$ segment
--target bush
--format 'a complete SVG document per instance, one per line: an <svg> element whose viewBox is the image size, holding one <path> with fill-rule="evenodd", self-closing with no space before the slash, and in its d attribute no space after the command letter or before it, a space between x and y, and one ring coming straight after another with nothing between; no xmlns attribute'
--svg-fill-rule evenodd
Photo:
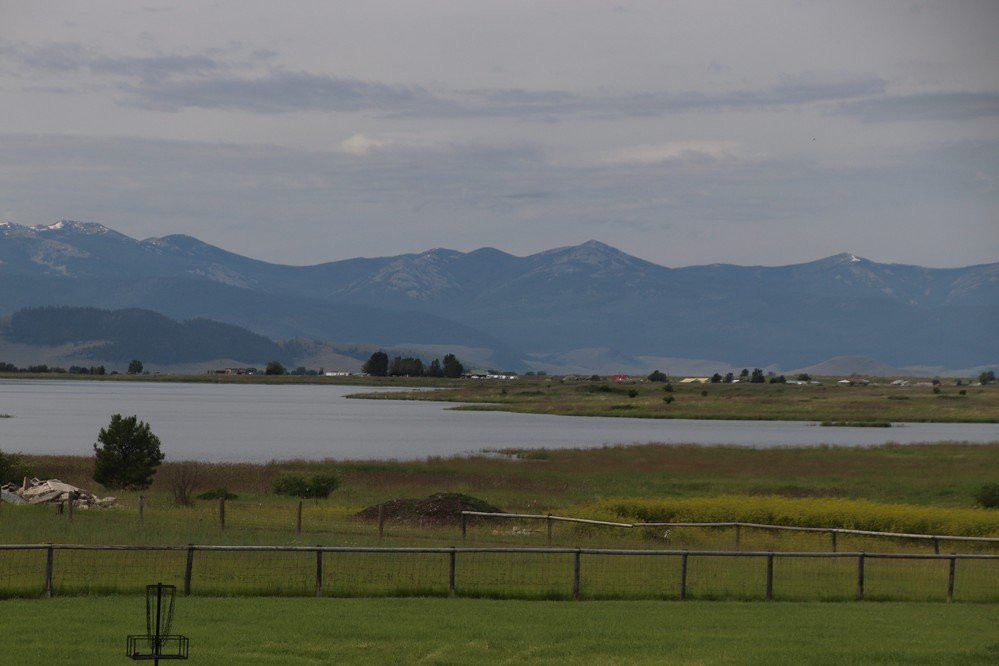
<svg viewBox="0 0 999 666"><path fill-rule="evenodd" d="M238 495L229 491L226 487L220 487L205 492L198 495L198 499L211 500L219 499L232 500L238 499Z"/></svg>
<svg viewBox="0 0 999 666"><path fill-rule="evenodd" d="M332 474L316 474L309 481L298 475L287 475L275 480L273 487L275 494L297 497L304 499L312 498L316 499L328 497L332 491L339 487L340 481L338 477Z"/></svg>
<svg viewBox="0 0 999 666"><path fill-rule="evenodd" d="M628 395L630 398L634 398L638 395L638 391L635 389L632 389L628 390Z"/></svg>
<svg viewBox="0 0 999 666"><path fill-rule="evenodd" d="M976 502L982 507L988 509L995 509L999 508L999 483L991 483L984 486L980 489L976 495Z"/></svg>
<svg viewBox="0 0 999 666"><path fill-rule="evenodd" d="M24 477L28 477L32 476L32 472L23 462L19 454L0 451L0 485L7 483L22 483Z"/></svg>
<svg viewBox="0 0 999 666"><path fill-rule="evenodd" d="M160 448L160 439L152 433L148 424L138 420L136 416L123 417L119 414L114 414L108 428L103 428L99 431L98 442L93 445L95 455L94 480L107 488L130 490L141 490L149 487L156 470L165 457Z"/></svg>

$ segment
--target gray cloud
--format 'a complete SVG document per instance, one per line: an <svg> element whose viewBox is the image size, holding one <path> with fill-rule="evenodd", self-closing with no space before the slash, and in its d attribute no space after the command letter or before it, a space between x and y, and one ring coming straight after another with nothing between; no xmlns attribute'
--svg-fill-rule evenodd
<svg viewBox="0 0 999 666"><path fill-rule="evenodd" d="M13 62L17 63L19 71L23 74L39 73L54 74L66 74L83 70L99 75L108 75L122 77L136 77L148 81L156 81L180 75L204 74L226 69L226 65L218 60L203 54L187 55L174 54L145 56L109 56L79 44L52 44L36 47L0 43L0 53Z"/></svg>
<svg viewBox="0 0 999 666"><path fill-rule="evenodd" d="M881 79L871 78L834 82L824 82L801 77L787 77L774 87L761 90L739 90L714 94L692 92L609 95L589 95L556 90L537 91L517 89L491 90L432 91L419 87L394 85L299 72L272 71L257 78L209 76L192 79L170 79L132 87L129 92L144 105L172 109L188 107L244 110L255 113L276 113L296 111L367 111L398 117L475 117L554 118L572 115L603 116L657 116L700 111L797 106L820 102L851 99L883 92L886 84Z"/></svg>
<svg viewBox="0 0 999 666"><path fill-rule="evenodd" d="M302 111L367 112L390 117L424 118L471 117L498 117L546 120L569 116L612 117L663 116L682 113L790 107L848 100L883 94L887 82L876 77L829 79L809 73L783 75L777 84L768 88L735 90L708 94L694 91L605 94L590 94L560 90L496 89L432 90L419 86L384 83L270 67L260 68L275 58L275 52L259 48L247 56L236 55L230 62L219 57L219 53L185 55L109 56L77 44L54 44L38 47L0 45L0 52L19 64L22 71L63 74L81 71L125 80L112 82L126 94L121 104L164 110L191 108L235 110L266 115Z"/></svg>
<svg viewBox="0 0 999 666"><path fill-rule="evenodd" d="M999 93L984 93L959 92L955 93L932 93L885 97L852 101L836 106L835 112L853 116L868 122L939 120L968 120L978 118L999 116Z"/></svg>

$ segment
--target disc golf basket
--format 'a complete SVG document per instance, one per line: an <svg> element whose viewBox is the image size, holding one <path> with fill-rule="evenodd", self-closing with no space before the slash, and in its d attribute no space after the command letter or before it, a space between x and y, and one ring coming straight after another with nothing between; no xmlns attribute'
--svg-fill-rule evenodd
<svg viewBox="0 0 999 666"><path fill-rule="evenodd" d="M156 665L160 659L188 659L189 639L182 635L170 634L174 610L174 603L177 586L158 583L146 586L146 635L128 635L127 640L127 655L134 660L153 660Z"/></svg>

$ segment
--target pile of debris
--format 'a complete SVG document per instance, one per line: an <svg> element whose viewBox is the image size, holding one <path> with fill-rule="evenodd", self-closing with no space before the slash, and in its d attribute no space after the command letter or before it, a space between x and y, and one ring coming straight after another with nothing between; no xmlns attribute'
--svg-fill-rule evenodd
<svg viewBox="0 0 999 666"><path fill-rule="evenodd" d="M458 493L438 493L421 499L398 499L367 507L355 516L362 520L378 520L380 506L383 519L388 520L434 525L456 524L461 521L462 511L502 512L502 510L481 499Z"/></svg>
<svg viewBox="0 0 999 666"><path fill-rule="evenodd" d="M9 502L15 504L32 504L49 503L64 504L71 501L74 508L88 508L95 507L104 508L116 505L116 497L98 498L88 491L63 482L57 479L51 479L43 481L36 478L25 478L21 486L11 482L0 487L0 501Z"/></svg>

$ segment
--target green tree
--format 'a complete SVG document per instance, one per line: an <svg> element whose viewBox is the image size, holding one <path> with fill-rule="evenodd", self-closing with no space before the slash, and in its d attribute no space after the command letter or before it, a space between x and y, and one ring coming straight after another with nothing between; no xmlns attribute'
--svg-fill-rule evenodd
<svg viewBox="0 0 999 666"><path fill-rule="evenodd" d="M435 358L428 367L426 371L429 377L443 377L444 375L443 368L439 359Z"/></svg>
<svg viewBox="0 0 999 666"><path fill-rule="evenodd" d="M763 371L759 368L755 368L752 373L750 380L751 383L765 383L766 379Z"/></svg>
<svg viewBox="0 0 999 666"><path fill-rule="evenodd" d="M95 458L93 479L107 488L130 490L141 490L149 487L156 470L165 457L160 449L161 441L151 430L148 424L138 420L136 416L124 417L120 414L114 414L111 419L109 426L100 430L94 448Z"/></svg>
<svg viewBox="0 0 999 666"><path fill-rule="evenodd" d="M993 370L989 370L988 372L982 372L979 376L979 382L982 384L990 384L995 383L996 380L995 376L995 372Z"/></svg>
<svg viewBox="0 0 999 666"><path fill-rule="evenodd" d="M721 374L719 373L715 373L711 376L710 381L712 383L718 383L722 382L723 378Z"/></svg>
<svg viewBox="0 0 999 666"><path fill-rule="evenodd" d="M265 371L265 375L282 375L286 374L286 370L284 366L279 361L273 360L266 365Z"/></svg>
<svg viewBox="0 0 999 666"><path fill-rule="evenodd" d="M724 382L727 383L732 383L734 380L734 376L732 372L728 372L724 377Z"/></svg>
<svg viewBox="0 0 999 666"><path fill-rule="evenodd" d="M799 381L811 381L811 376L807 373L800 373L795 377Z"/></svg>
<svg viewBox="0 0 999 666"><path fill-rule="evenodd" d="M655 370L647 377L648 381L653 382L668 382L668 376L664 373L659 370Z"/></svg>
<svg viewBox="0 0 999 666"><path fill-rule="evenodd" d="M133 360L129 362L127 373L130 374L141 374L143 371L143 363L139 360Z"/></svg>
<svg viewBox="0 0 999 666"><path fill-rule="evenodd" d="M461 377L465 370L463 364L457 359L455 355L450 353L445 355L443 361L443 368L444 376L450 378L457 378Z"/></svg>
<svg viewBox="0 0 999 666"><path fill-rule="evenodd" d="M744 381L745 380L749 377L749 370L745 368L743 368L740 373L739 375L740 379Z"/></svg>
<svg viewBox="0 0 999 666"><path fill-rule="evenodd" d="M383 377L388 374L389 360L387 354L383 351L377 351L371 355L362 367L362 371L367 374L373 376L379 376Z"/></svg>

